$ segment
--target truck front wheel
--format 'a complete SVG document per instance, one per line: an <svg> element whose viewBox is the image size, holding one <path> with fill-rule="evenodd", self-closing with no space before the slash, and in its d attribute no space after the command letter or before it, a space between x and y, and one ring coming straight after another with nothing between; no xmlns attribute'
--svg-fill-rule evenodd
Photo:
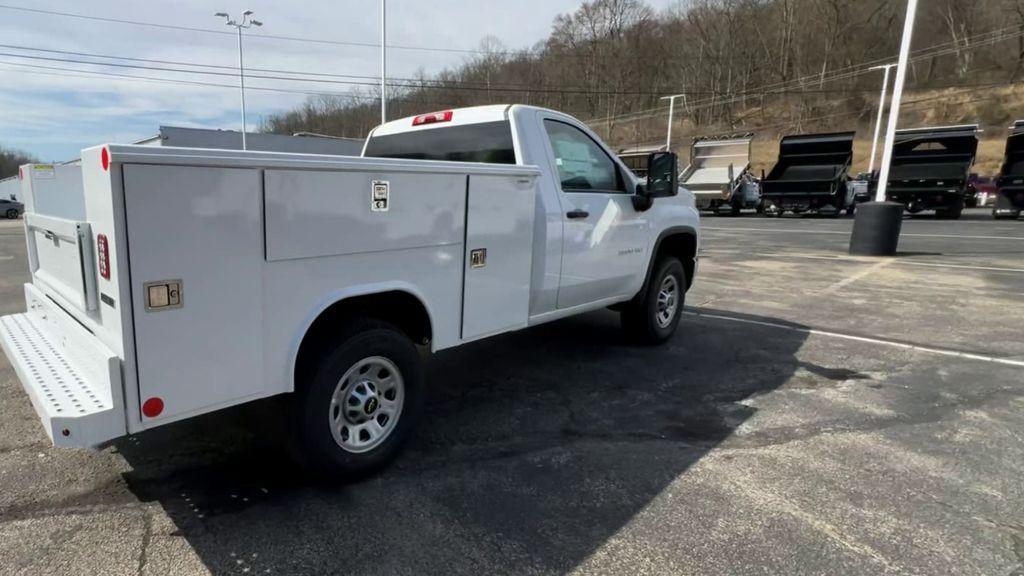
<svg viewBox="0 0 1024 576"><path fill-rule="evenodd" d="M409 435L419 414L423 398L423 378L419 355L411 340L396 328L384 322L364 319L353 321L336 345L325 352L309 372L312 376L308 382L299 382L292 406L292 452L300 463L314 474L341 479L356 479L378 470L393 458Z"/></svg>
<svg viewBox="0 0 1024 576"><path fill-rule="evenodd" d="M679 260L673 257L666 257L656 261L654 271L644 292L640 294L621 311L620 315L623 328L631 338L646 344L659 344L668 340L674 333L678 325L685 299L686 275L683 267Z"/></svg>

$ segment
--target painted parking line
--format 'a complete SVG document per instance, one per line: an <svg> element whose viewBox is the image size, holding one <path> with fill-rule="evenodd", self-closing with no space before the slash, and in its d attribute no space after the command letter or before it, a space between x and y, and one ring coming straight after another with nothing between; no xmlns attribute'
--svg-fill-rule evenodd
<svg viewBox="0 0 1024 576"><path fill-rule="evenodd" d="M779 233L820 234L843 235L849 236L852 231L814 230L778 229L731 227L719 227L703 226L701 230L722 231L743 231L756 232ZM917 237L951 239L1003 240L1018 241L1024 241L1024 237L1020 236L990 236L968 235L955 235L912 233L903 232L900 237Z"/></svg>
<svg viewBox="0 0 1024 576"><path fill-rule="evenodd" d="M702 249L700 255L714 255L714 254L785 258L809 259L852 262L870 262L875 258L837 255L819 255L791 253L748 252L736 250ZM893 265L919 266L975 270L1024 274L1024 268L1016 268L951 264L936 262L919 262L897 259L885 261Z"/></svg>
<svg viewBox="0 0 1024 576"><path fill-rule="evenodd" d="M791 325L782 323L763 321L718 314L705 313L691 309L682 311L685 315L773 328L808 334L886 346L943 356L988 362L1004 365L1024 368L1024 360L1017 360L992 356L969 352L928 347L888 339L862 336Z"/></svg>
<svg viewBox="0 0 1024 576"><path fill-rule="evenodd" d="M890 260L881 260L872 265L834 283L818 292L819 295L827 295L835 293L847 286L871 274L880 269L890 265L894 262Z"/></svg>

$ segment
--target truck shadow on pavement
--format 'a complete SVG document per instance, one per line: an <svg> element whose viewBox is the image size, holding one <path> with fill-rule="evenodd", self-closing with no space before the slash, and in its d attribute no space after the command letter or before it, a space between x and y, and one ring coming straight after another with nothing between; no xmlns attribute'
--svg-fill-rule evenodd
<svg viewBox="0 0 1024 576"><path fill-rule="evenodd" d="M795 357L807 337L803 333L684 315L680 333L664 347L635 347L622 340L614 313L599 312L464 346L431 358L427 372L432 392L415 438L391 468L357 484L327 486L305 481L286 457L275 425L274 402L261 402L156 429L121 441L115 446L133 468L124 476L131 491L143 501L158 502L201 560L213 573L289 574L566 573L595 553L699 459L724 441L756 411L743 401L785 385L796 370L809 368Z"/></svg>

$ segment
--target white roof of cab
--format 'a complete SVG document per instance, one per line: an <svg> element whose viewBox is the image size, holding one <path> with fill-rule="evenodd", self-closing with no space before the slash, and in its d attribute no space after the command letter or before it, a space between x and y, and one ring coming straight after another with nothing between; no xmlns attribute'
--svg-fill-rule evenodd
<svg viewBox="0 0 1024 576"><path fill-rule="evenodd" d="M418 126L413 126L413 119L421 114L390 121L379 126L371 132L370 137L387 135L461 125L508 120L507 112L512 106L508 104L501 104L451 109L453 118L449 121L425 124Z"/></svg>

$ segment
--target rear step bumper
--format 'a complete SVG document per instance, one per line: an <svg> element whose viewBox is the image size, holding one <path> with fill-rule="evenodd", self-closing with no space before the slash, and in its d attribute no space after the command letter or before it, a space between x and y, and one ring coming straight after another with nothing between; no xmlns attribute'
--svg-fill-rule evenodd
<svg viewBox="0 0 1024 576"><path fill-rule="evenodd" d="M119 358L59 308L45 302L31 285L26 285L26 295L30 310L26 313L0 317L0 342L54 445L64 447L91 447L126 434L126 426Z"/></svg>

